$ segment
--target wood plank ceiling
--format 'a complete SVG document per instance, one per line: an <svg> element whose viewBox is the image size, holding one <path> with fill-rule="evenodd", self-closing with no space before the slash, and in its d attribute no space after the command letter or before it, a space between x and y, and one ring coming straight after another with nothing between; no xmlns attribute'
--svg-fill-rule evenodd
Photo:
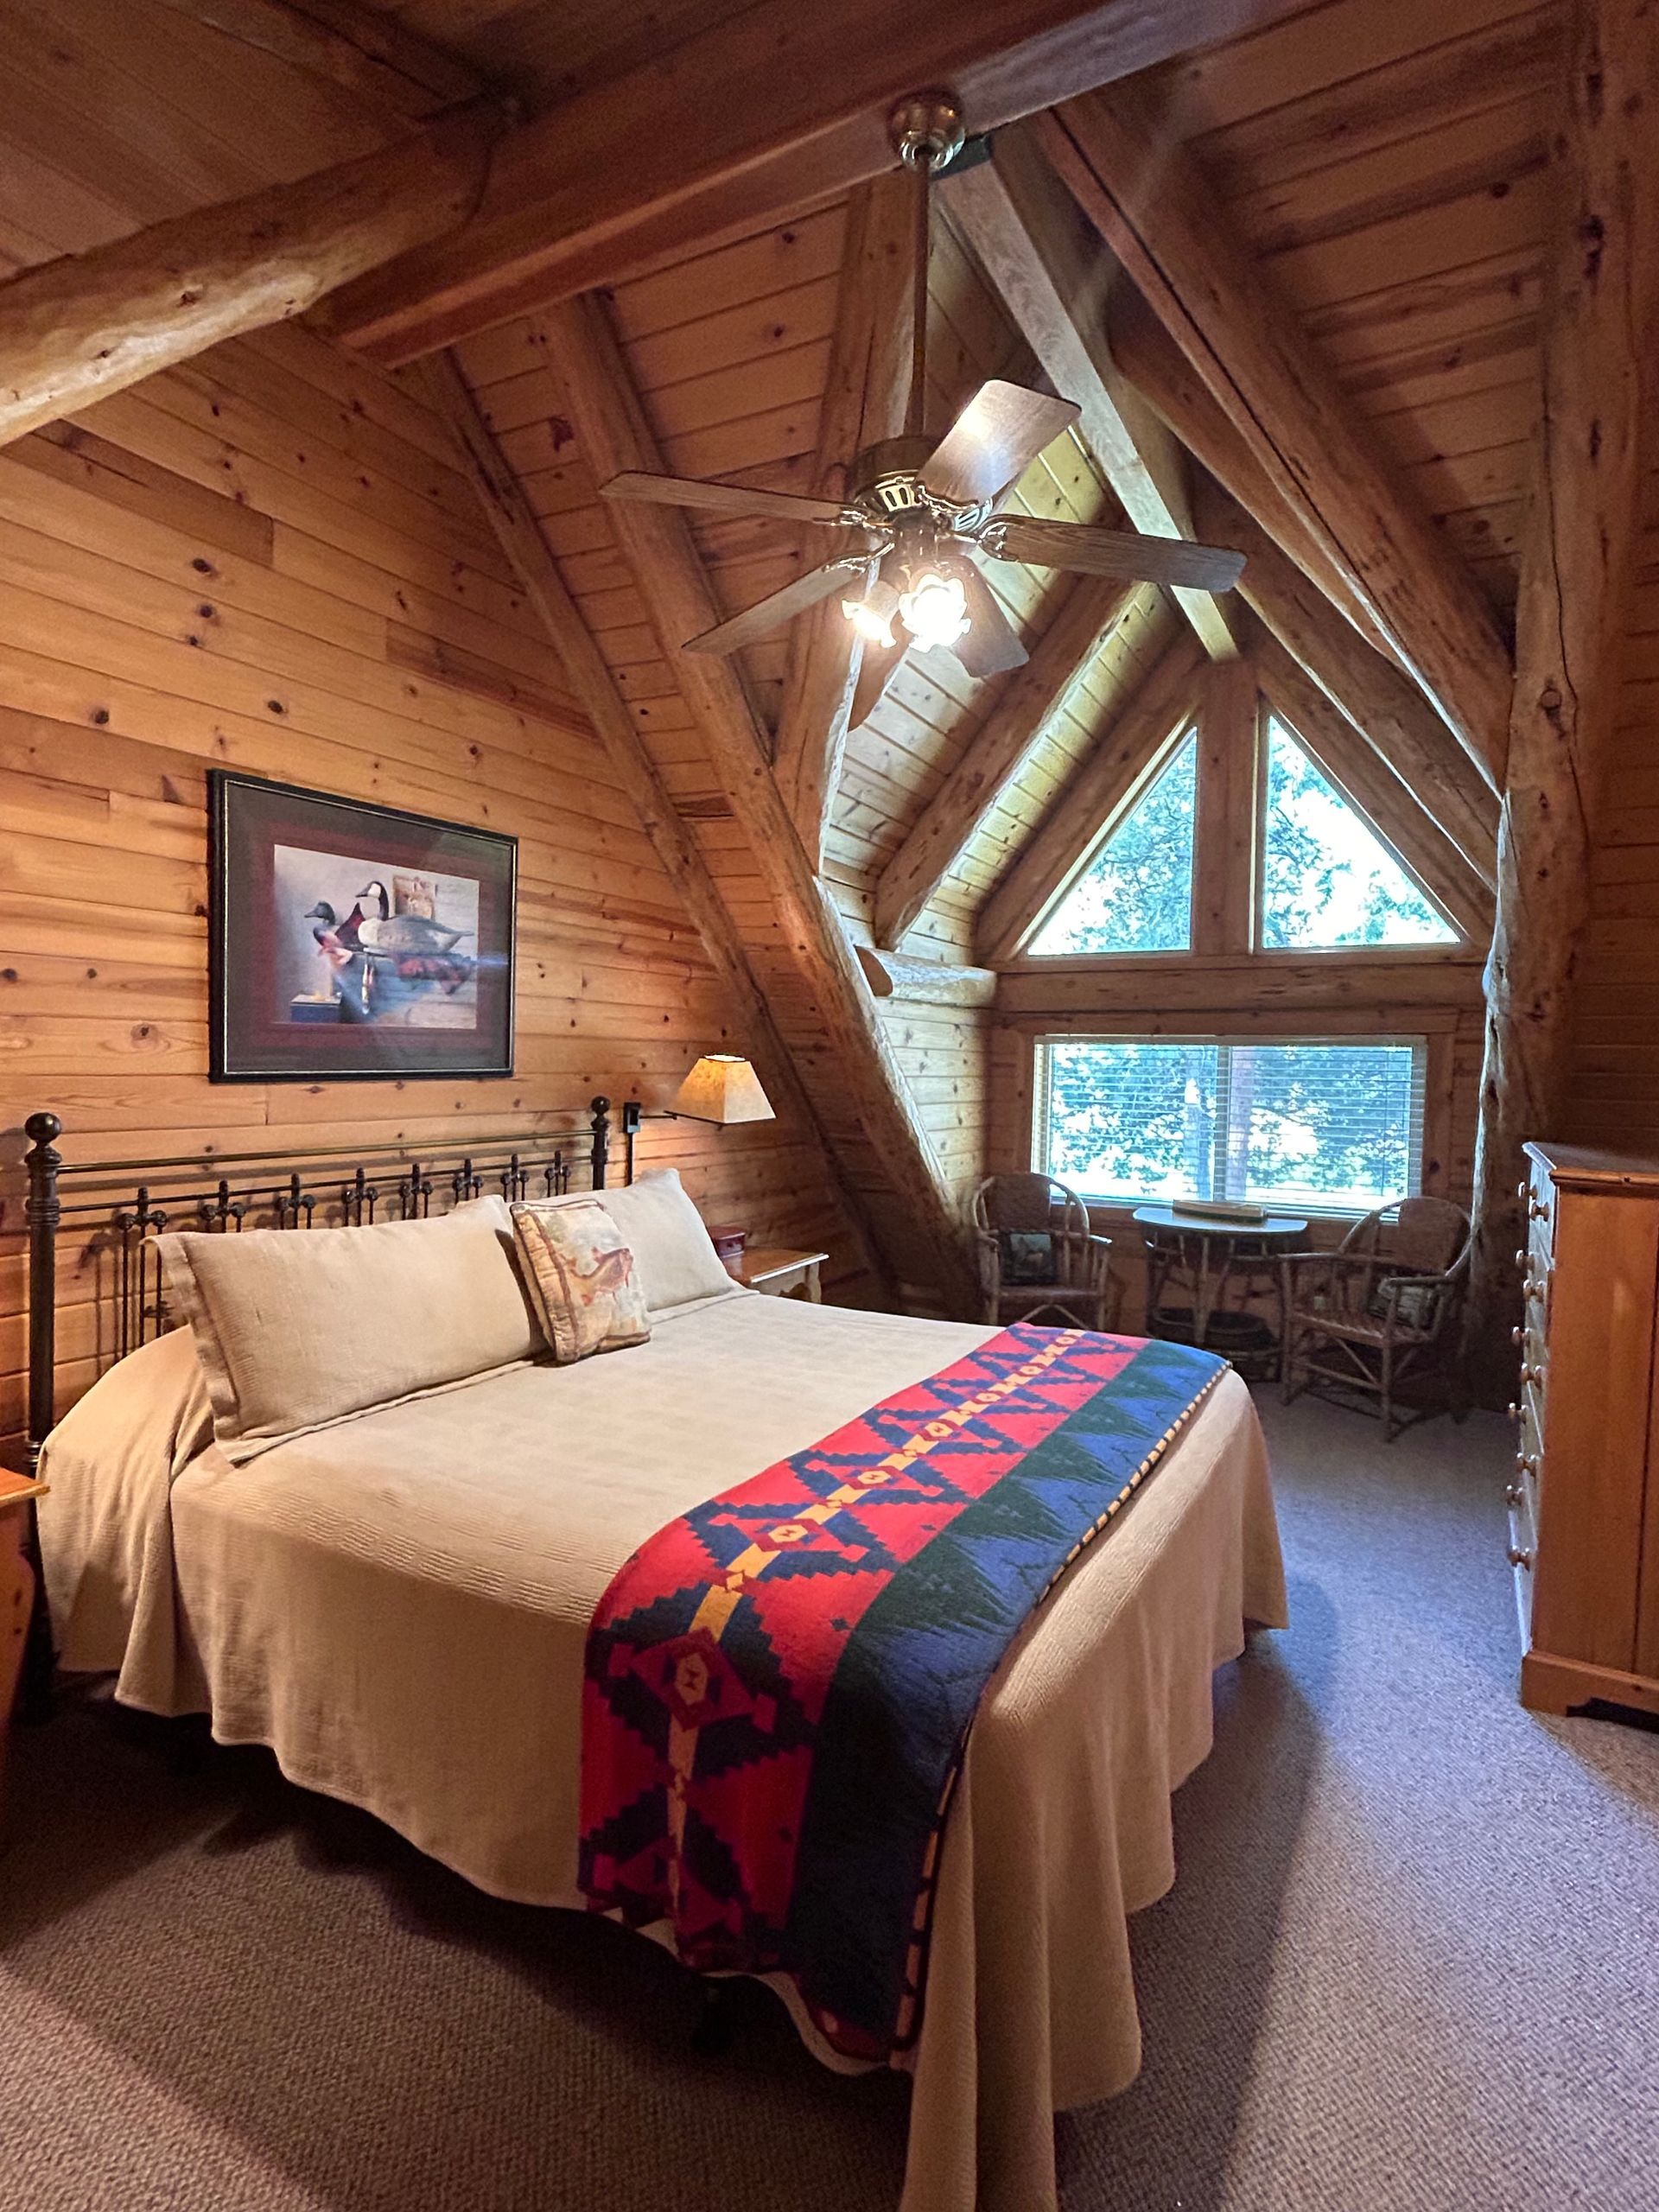
<svg viewBox="0 0 1659 2212"><path fill-rule="evenodd" d="M1539 270L1545 232L1543 92L1559 63L1556 0L1327 0L1150 74L1145 88L1300 324L1297 342L1321 351L1392 464L1507 623L1537 406ZM380 1L372 17L330 0L0 0L0 27L16 93L0 124L0 267L15 270L383 144L482 77L535 115L736 14L744 0ZM790 490L810 490L848 217L844 198L619 284L608 305L616 338L669 470ZM587 467L544 321L531 315L463 340L454 356L542 524L550 550L754 960L783 960L756 867ZM868 938L879 876L997 705L1002 685L972 683L944 655L915 656L868 722L851 732L826 842L823 874L855 938ZM976 916L1183 628L1164 593L1141 588L918 918L905 950L946 961L970 958ZM984 376L1034 379L1037 365L952 220L948 182L940 188L929 284L930 425L940 429ZM969 1180L983 1155L982 1024L958 1009L909 1007L888 1022L951 1182ZM786 524L699 519L694 533L718 601L734 611L797 574L805 550ZM1016 504L1039 516L1118 521L1103 471L1076 435L1054 444L1020 482ZM1058 615L1067 580L1008 565L994 581L1030 646ZM784 636L747 651L741 671L764 722L775 726L789 659ZM796 1039L810 1086L836 1089L804 1007ZM204 433L225 396L203 391Z"/></svg>

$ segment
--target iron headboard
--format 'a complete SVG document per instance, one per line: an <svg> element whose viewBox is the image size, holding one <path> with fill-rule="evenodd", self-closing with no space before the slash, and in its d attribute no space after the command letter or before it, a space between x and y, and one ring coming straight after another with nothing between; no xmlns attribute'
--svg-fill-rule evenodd
<svg viewBox="0 0 1659 2212"><path fill-rule="evenodd" d="M166 1329L168 1319L156 1239L168 1228L236 1234L245 1226L289 1229L372 1224L376 1218L414 1219L495 1190L510 1199L568 1192L573 1173L585 1169L588 1188L607 1188L612 1158L611 1101L598 1096L583 1116L573 1110L563 1136L491 1135L430 1153L394 1144L371 1149L323 1146L295 1152L172 1156L142 1160L66 1162L55 1147L63 1125L50 1111L34 1114L24 1123L29 1287L27 1450L31 1471L54 1419L59 1238L67 1224L86 1223L88 1249L110 1267L104 1294L114 1313L110 1356L116 1358ZM632 1182L642 1107L631 1100L620 1108L624 1182Z"/></svg>

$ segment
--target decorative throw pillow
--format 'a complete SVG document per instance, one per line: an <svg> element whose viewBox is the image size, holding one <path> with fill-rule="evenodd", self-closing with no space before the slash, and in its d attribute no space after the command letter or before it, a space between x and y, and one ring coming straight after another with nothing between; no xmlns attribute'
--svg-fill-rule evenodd
<svg viewBox="0 0 1659 2212"><path fill-rule="evenodd" d="M596 1199L585 1202L512 1205L513 1225L532 1298L557 1364L572 1363L594 1353L640 1344L650 1338L651 1325L644 1292L636 1278L633 1256L612 1215Z"/></svg>
<svg viewBox="0 0 1659 2212"><path fill-rule="evenodd" d="M1049 1231L1003 1230L1000 1237L1002 1280L1011 1284L1045 1284L1055 1280L1053 1238Z"/></svg>
<svg viewBox="0 0 1659 2212"><path fill-rule="evenodd" d="M1413 1329L1426 1327L1433 1314L1434 1285L1414 1283L1402 1277L1384 1277L1380 1279L1367 1307L1375 1318L1386 1319L1389 1312L1389 1293L1392 1286L1397 1286L1394 1315L1400 1325Z"/></svg>

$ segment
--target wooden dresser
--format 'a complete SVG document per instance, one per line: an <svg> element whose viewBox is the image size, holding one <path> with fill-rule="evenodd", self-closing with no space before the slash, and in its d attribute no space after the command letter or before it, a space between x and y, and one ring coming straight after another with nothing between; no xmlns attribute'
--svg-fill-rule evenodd
<svg viewBox="0 0 1659 2212"><path fill-rule="evenodd" d="M1524 1319L1515 1333L1521 1351L1521 1388L1511 1411L1519 1428L1516 1471L1509 1490L1510 1540L1522 1639L1522 1699L1529 1708L1559 1713L1597 1698L1659 1713L1659 1161L1535 1142L1524 1197L1529 1243L1517 1258L1523 1274Z"/></svg>

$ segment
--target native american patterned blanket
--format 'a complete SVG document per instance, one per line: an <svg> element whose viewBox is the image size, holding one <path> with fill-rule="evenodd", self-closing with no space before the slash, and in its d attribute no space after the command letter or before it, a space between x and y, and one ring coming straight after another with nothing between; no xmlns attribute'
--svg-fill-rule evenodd
<svg viewBox="0 0 1659 2212"><path fill-rule="evenodd" d="M1217 1379L1224 1363L1190 1346L1018 1325L802 1452L664 1527L625 1563L599 1605L588 1632L583 1711L580 1885L591 1906L639 1926L667 1922L679 1957L694 1968L788 1974L830 2045L855 2058L895 2059L918 2032L931 1907L946 1811L978 1701L1014 1637L1067 1565L1116 1515Z"/></svg>

